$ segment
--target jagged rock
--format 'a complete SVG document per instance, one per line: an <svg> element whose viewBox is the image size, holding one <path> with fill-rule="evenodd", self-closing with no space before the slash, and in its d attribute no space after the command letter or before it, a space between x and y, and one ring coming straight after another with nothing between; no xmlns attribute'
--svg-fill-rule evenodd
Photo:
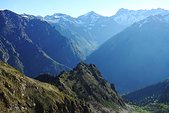
<svg viewBox="0 0 169 113"><path fill-rule="evenodd" d="M81 62L72 70L71 71L63 72L58 76L57 77L53 77L49 75L40 75L40 76L35 79L37 79L41 81L53 84L59 88L61 90L67 94L71 95L74 97L89 103L93 106L95 110L99 108L102 109L100 112L102 111L104 107L109 109L113 109L113 111L117 111L120 109L125 108L125 104L121 98L117 93L115 90L115 87L112 88L112 87L108 82L104 80L101 74L95 65L91 64L89 65L82 62Z"/></svg>

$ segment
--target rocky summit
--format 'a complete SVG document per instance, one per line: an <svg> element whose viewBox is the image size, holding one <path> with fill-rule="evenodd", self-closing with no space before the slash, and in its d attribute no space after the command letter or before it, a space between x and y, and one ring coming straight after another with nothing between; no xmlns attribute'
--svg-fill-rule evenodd
<svg viewBox="0 0 169 113"><path fill-rule="evenodd" d="M80 62L73 70L66 72L62 72L59 76L55 77L47 75L41 75L36 78L37 79L41 81L50 83L56 86L62 91L74 97L84 101L90 104L96 112L101 112L106 113L104 112L110 113L111 110L115 111L119 111L125 108L126 106L124 102L115 90L114 85L109 84L108 82L104 80L101 74L98 70L95 65L89 65L82 62Z"/></svg>

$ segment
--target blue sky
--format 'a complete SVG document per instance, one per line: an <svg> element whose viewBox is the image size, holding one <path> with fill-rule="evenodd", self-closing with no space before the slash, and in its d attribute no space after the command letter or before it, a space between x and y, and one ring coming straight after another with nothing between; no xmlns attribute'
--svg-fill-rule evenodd
<svg viewBox="0 0 169 113"><path fill-rule="evenodd" d="M123 8L138 10L139 9L145 9L160 8L169 9L169 0L0 0L0 9L8 9L20 14L25 13L29 14L45 16L46 15L50 15L54 13L62 13L70 15L74 17L84 14L90 11L93 11L99 14L106 16L110 16L116 13L118 9Z"/></svg>

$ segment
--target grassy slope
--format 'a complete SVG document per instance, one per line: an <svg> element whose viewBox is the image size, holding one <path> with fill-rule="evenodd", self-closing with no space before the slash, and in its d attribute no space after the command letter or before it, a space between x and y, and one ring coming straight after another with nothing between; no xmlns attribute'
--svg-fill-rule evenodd
<svg viewBox="0 0 169 113"><path fill-rule="evenodd" d="M83 103L59 91L57 87L44 83L31 79L25 76L15 69L6 64L2 62L0 62L0 111L3 112L17 112L15 113L24 112L53 112L64 113L70 111L74 111L75 113L86 112L84 113L89 112L88 107Z"/></svg>

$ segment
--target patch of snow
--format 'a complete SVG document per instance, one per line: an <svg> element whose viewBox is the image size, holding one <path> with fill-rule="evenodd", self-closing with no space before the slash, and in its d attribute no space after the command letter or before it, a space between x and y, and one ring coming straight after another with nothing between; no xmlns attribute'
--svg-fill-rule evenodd
<svg viewBox="0 0 169 113"><path fill-rule="evenodd" d="M80 23L80 21L75 21L77 20L73 18L63 14L55 14L51 16L48 16L44 17L44 20L50 23L54 23L67 22L74 23L72 24Z"/></svg>
<svg viewBox="0 0 169 113"><path fill-rule="evenodd" d="M30 17L28 15L24 15L21 17L28 18Z"/></svg>
<svg viewBox="0 0 169 113"><path fill-rule="evenodd" d="M144 20L146 21L140 22L139 27L140 28L145 24L149 21L148 20Z"/></svg>
<svg viewBox="0 0 169 113"><path fill-rule="evenodd" d="M54 18L60 18L60 16L56 15L55 14Z"/></svg>

